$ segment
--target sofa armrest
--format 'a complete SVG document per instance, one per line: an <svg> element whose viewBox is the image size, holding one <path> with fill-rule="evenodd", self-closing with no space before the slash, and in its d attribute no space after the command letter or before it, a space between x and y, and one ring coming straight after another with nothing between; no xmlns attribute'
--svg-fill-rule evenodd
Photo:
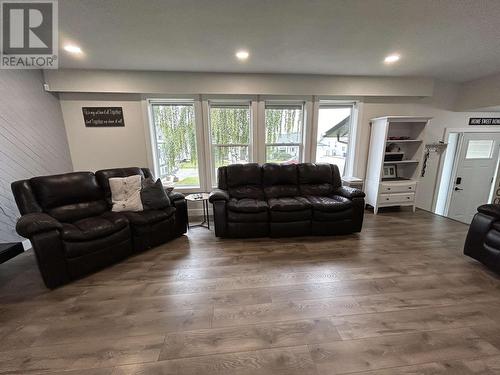
<svg viewBox="0 0 500 375"><path fill-rule="evenodd" d="M341 186L336 189L333 194L335 195L339 195L349 199L358 198L364 198L366 194L362 191L358 189L350 187L345 186Z"/></svg>
<svg viewBox="0 0 500 375"><path fill-rule="evenodd" d="M484 246L484 241L486 236L490 230L493 224L497 219L497 218L491 215L491 210L490 213L486 213L480 212L476 213L470 225L465 242L464 247L464 254L476 259L482 262L485 255Z"/></svg>
<svg viewBox="0 0 500 375"><path fill-rule="evenodd" d="M17 233L26 238L30 238L39 233L43 232L47 232L53 230L59 230L62 228L62 224L54 218L44 213L30 213L23 216L17 221L16 228Z"/></svg>
<svg viewBox="0 0 500 375"><path fill-rule="evenodd" d="M209 198L209 202L212 203L216 202L217 201L229 201L229 195L227 191L220 189L215 189L210 193Z"/></svg>
<svg viewBox="0 0 500 375"><path fill-rule="evenodd" d="M500 204L486 204L478 207L477 211L480 213L496 218L500 218Z"/></svg>
<svg viewBox="0 0 500 375"><path fill-rule="evenodd" d="M185 198L184 194L178 192L174 192L172 191L168 193L167 194L169 198L172 203L176 201L177 200L183 200Z"/></svg>

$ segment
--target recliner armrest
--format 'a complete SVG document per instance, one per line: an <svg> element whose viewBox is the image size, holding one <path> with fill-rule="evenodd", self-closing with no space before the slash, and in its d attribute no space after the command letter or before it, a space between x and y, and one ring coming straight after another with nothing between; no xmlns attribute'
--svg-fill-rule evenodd
<svg viewBox="0 0 500 375"><path fill-rule="evenodd" d="M168 196L171 201L173 202L177 200L181 200L185 198L184 194L178 192L174 192L172 191L166 194L168 195Z"/></svg>
<svg viewBox="0 0 500 375"><path fill-rule="evenodd" d="M35 234L43 232L47 232L54 229L59 230L62 228L62 224L51 216L45 213L30 213L22 216L18 221L16 227L17 233L26 238L30 238Z"/></svg>
<svg viewBox="0 0 500 375"><path fill-rule="evenodd" d="M345 186L341 186L336 189L333 193L335 195L339 195L349 199L358 198L364 198L366 194L362 191L358 189L350 187Z"/></svg>
<svg viewBox="0 0 500 375"><path fill-rule="evenodd" d="M222 201L220 200L229 201L229 195L227 191L220 189L215 189L210 193L209 198L209 202L212 203L216 201Z"/></svg>
<svg viewBox="0 0 500 375"><path fill-rule="evenodd" d="M500 218L500 204L486 204L478 207L477 211L483 214L497 218Z"/></svg>

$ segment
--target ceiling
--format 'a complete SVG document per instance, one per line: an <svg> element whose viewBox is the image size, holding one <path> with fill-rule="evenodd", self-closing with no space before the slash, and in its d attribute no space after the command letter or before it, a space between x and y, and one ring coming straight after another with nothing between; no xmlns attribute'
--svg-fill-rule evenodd
<svg viewBox="0 0 500 375"><path fill-rule="evenodd" d="M408 76L423 76L458 82L462 82L500 72L500 0L276 0L59 0L60 46L70 42L80 45L85 54L77 58L61 50L60 68L156 70L218 72L301 73L310 74ZM250 58L243 63L236 60L233 53L242 47L250 52ZM391 53L401 53L401 61L389 66L383 63L384 57Z"/></svg>

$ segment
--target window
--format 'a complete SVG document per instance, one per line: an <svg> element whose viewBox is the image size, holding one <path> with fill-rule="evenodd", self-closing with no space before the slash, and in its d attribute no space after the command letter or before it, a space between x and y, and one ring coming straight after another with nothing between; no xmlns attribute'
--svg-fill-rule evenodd
<svg viewBox="0 0 500 375"><path fill-rule="evenodd" d="M304 117L303 103L297 104L280 104L266 103L265 110L265 132L266 154L266 162L283 163L299 163L302 159L302 136Z"/></svg>
<svg viewBox="0 0 500 375"><path fill-rule="evenodd" d="M216 183L217 171L217 167L238 163L246 163L250 161L250 139L251 127L250 102L228 103L209 102L209 117L212 152L212 179L214 184Z"/></svg>
<svg viewBox="0 0 500 375"><path fill-rule="evenodd" d="M492 156L494 140L469 140L468 142L466 154L465 159L490 159Z"/></svg>
<svg viewBox="0 0 500 375"><path fill-rule="evenodd" d="M346 162L348 158L351 130L352 106L344 106L325 103L320 103L318 117L318 125L316 149L316 162L336 164L339 168L340 174L343 176L346 168Z"/></svg>
<svg viewBox="0 0 500 375"><path fill-rule="evenodd" d="M153 124L156 174L159 175L163 182L169 184L175 184L176 187L200 187L199 171L198 164L194 107L194 102L174 102L170 103L155 103L151 104L151 115Z"/></svg>

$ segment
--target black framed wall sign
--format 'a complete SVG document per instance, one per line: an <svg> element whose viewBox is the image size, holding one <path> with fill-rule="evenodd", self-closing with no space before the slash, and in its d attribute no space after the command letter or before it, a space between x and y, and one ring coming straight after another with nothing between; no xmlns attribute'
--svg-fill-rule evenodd
<svg viewBox="0 0 500 375"><path fill-rule="evenodd" d="M122 107L82 107L82 111L85 125L87 127L125 127L123 113Z"/></svg>
<svg viewBox="0 0 500 375"><path fill-rule="evenodd" d="M500 118L470 118L469 121L469 125L500 125Z"/></svg>

